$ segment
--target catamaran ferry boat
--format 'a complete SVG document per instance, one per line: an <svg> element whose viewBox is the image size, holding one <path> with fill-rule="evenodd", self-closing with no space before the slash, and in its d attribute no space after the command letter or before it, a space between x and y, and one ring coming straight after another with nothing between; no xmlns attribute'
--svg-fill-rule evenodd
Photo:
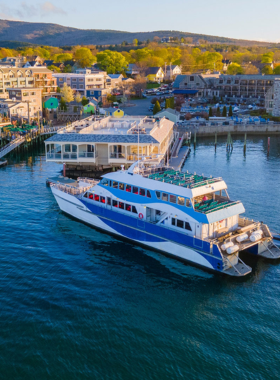
<svg viewBox="0 0 280 380"><path fill-rule="evenodd" d="M181 172L162 166L152 167L145 163L145 159L134 163L128 170L121 170L103 175L101 181L80 178L76 183L69 185L58 183L52 184L51 189L61 210L77 219L102 230L162 252L180 260L184 260L202 267L232 276L243 276L248 274L253 270L240 259L239 253L245 251L255 255L271 259L280 259L280 249L273 241L273 237L268 226L261 222L251 220L241 216L245 211L243 204L239 201L230 200L227 190L227 186L222 178L208 178L202 175Z"/></svg>

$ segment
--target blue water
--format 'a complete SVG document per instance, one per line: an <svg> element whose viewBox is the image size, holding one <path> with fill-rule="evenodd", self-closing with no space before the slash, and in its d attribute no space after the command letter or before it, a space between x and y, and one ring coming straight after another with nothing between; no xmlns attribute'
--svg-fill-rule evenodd
<svg viewBox="0 0 280 380"><path fill-rule="evenodd" d="M241 280L214 275L96 231L62 214L45 183L47 177L57 174L62 167L46 162L43 154L10 159L8 166L0 170L0 379L111 379L276 379L280 377L280 264L246 256L246 262L253 267L252 275ZM184 167L190 171L224 177L227 183L231 197L243 201L249 217L255 217L268 223L272 227L279 230L280 194L280 138L273 137L268 158L266 139L255 138L248 141L246 158L243 154L242 140L235 140L232 155L226 155L225 140L220 140L216 154L211 140L198 140L197 150L192 152Z"/></svg>

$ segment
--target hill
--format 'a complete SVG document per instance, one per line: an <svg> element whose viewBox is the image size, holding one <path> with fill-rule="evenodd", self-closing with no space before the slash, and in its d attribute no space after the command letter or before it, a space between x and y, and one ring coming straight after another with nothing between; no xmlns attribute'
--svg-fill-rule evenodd
<svg viewBox="0 0 280 380"><path fill-rule="evenodd" d="M136 32L134 33L122 31L93 29L80 29L62 26L57 24L45 23L37 23L14 21L0 20L0 45L3 44L8 47L10 41L12 43L19 42L40 45L56 46L75 45L87 45L92 44L94 45L119 44L124 41L131 43L135 38L141 41L149 39L152 40L155 36L162 37L170 36L171 37L192 37L195 43L200 39L206 40L212 43L221 43L248 46L256 45L261 46L268 46L273 45L272 43L235 39L216 36L212 36L201 34L196 34L178 31L168 31Z"/></svg>

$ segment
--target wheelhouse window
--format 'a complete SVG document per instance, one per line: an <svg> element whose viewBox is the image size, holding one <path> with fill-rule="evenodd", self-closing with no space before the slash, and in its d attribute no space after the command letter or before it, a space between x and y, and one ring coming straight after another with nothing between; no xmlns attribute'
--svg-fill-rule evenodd
<svg viewBox="0 0 280 380"><path fill-rule="evenodd" d="M131 205L127 204L125 206L125 210L131 212Z"/></svg>
<svg viewBox="0 0 280 380"><path fill-rule="evenodd" d="M126 185L126 192L131 192L131 185Z"/></svg>
<svg viewBox="0 0 280 380"><path fill-rule="evenodd" d="M118 188L118 182L114 181L112 183L113 188Z"/></svg>
<svg viewBox="0 0 280 380"><path fill-rule="evenodd" d="M145 196L145 189L140 188L140 194L141 196Z"/></svg>
<svg viewBox="0 0 280 380"><path fill-rule="evenodd" d="M147 197L150 198L151 198L151 194L149 190L147 190Z"/></svg>
<svg viewBox="0 0 280 380"><path fill-rule="evenodd" d="M100 202L104 204L105 204L105 197L101 196L100 197Z"/></svg>
<svg viewBox="0 0 280 380"><path fill-rule="evenodd" d="M124 203L123 202L119 202L119 207L120 209L124 209Z"/></svg>
<svg viewBox="0 0 280 380"><path fill-rule="evenodd" d="M138 187L133 187L133 194L138 194Z"/></svg>
<svg viewBox="0 0 280 380"><path fill-rule="evenodd" d="M93 195L94 194L90 193L88 198L92 200L93 200Z"/></svg>
<svg viewBox="0 0 280 380"><path fill-rule="evenodd" d="M185 229L191 231L192 231L190 224L187 222L185 222Z"/></svg>
<svg viewBox="0 0 280 380"><path fill-rule="evenodd" d="M137 214L137 210L135 206L132 206L132 212L136 214Z"/></svg>
<svg viewBox="0 0 280 380"><path fill-rule="evenodd" d="M188 199L186 199L186 207L192 207L191 201Z"/></svg>
<svg viewBox="0 0 280 380"><path fill-rule="evenodd" d="M180 220L177 220L177 227L184 228L184 222Z"/></svg>
<svg viewBox="0 0 280 380"><path fill-rule="evenodd" d="M89 193L87 192L86 192L83 197L88 198Z"/></svg>
<svg viewBox="0 0 280 380"><path fill-rule="evenodd" d="M173 203L176 204L176 196L174 195L170 195L169 201L171 202L169 203Z"/></svg>
<svg viewBox="0 0 280 380"><path fill-rule="evenodd" d="M156 191L156 196L159 200L161 197L161 193L158 191Z"/></svg>
<svg viewBox="0 0 280 380"><path fill-rule="evenodd" d="M118 207L118 201L114 200L113 201L113 207Z"/></svg>
<svg viewBox="0 0 280 380"><path fill-rule="evenodd" d="M101 181L101 185L105 186L109 186L109 180L105 178L104 177Z"/></svg>
<svg viewBox="0 0 280 380"><path fill-rule="evenodd" d="M162 200L164 201L168 201L168 194L166 193L162 193Z"/></svg>
<svg viewBox="0 0 280 380"><path fill-rule="evenodd" d="M111 205L111 198L109 197L107 197L107 205Z"/></svg>
<svg viewBox="0 0 280 380"><path fill-rule="evenodd" d="M94 195L94 201L98 201L99 203L99 195Z"/></svg>
<svg viewBox="0 0 280 380"><path fill-rule="evenodd" d="M119 188L120 190L124 190L124 184L123 183L119 183Z"/></svg>

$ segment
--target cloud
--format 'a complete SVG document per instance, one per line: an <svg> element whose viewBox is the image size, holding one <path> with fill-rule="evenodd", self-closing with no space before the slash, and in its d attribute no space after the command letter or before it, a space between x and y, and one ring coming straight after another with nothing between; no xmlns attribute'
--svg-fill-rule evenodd
<svg viewBox="0 0 280 380"><path fill-rule="evenodd" d="M39 18L37 17L43 18L50 15L57 14L67 14L67 12L61 8L56 6L49 1L45 1L45 2L37 5L33 5L27 4L24 0L15 8L13 8L3 4L0 2L1 11L0 14L0 18L4 19L13 20L19 19L22 20L27 20L31 18Z"/></svg>

